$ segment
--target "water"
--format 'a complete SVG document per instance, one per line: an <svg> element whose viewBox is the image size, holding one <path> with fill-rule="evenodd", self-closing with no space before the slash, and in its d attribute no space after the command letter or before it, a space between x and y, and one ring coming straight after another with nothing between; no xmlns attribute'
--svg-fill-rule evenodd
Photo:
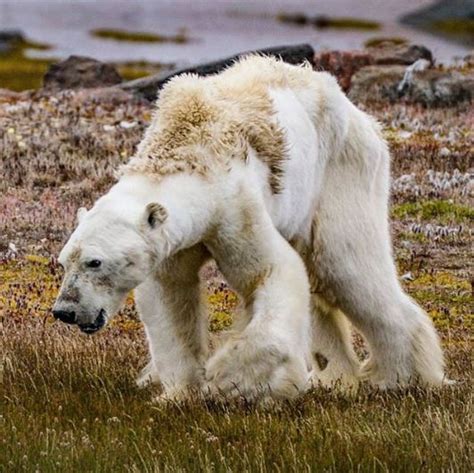
<svg viewBox="0 0 474 473"><path fill-rule="evenodd" d="M95 0L0 0L0 28L19 28L31 39L53 45L53 49L46 52L31 51L30 54L54 57L66 57L72 54L86 55L106 61L143 60L166 63L176 63L181 65L215 59L242 51L265 47L302 42L309 42L316 49L358 49L368 38L384 36L400 36L425 45L431 49L440 62L451 62L453 58L465 55L470 49L429 34L411 29L396 22L402 14L432 3L428 0L321 0L317 1L243 0L238 2L219 0L212 1L196 0ZM344 16L375 20L383 24L379 31L330 30L318 30L310 26L302 27L279 23L274 17L280 11L289 12L303 12L310 15ZM95 28L116 28L134 31L148 31L163 34L174 34L184 28L191 41L186 44L158 43L141 44L111 41L92 37L89 32Z"/></svg>

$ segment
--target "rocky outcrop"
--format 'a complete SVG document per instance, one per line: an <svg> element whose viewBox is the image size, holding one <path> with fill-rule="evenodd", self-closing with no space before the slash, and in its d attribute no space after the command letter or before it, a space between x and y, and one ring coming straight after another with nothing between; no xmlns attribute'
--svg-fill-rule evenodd
<svg viewBox="0 0 474 473"><path fill-rule="evenodd" d="M307 44L299 44L301 45L284 46L245 52L217 61L202 64L174 71L171 73L158 74L124 83L119 86L123 90L130 91L151 101L155 100L158 91L168 80L177 75L184 73L193 73L201 76L205 76L217 73L228 67L240 58L250 54L260 54L277 57L291 64L301 64L306 61L313 64L314 54L313 48Z"/></svg>
<svg viewBox="0 0 474 473"><path fill-rule="evenodd" d="M429 106L447 106L472 100L474 93L474 70L469 65L470 58L466 58L464 67L445 69L433 66L433 57L430 51L424 46L387 43L382 42L379 46L360 51L323 51L315 54L311 46L304 44L246 52L221 60L151 76L127 82L122 82L116 70L111 66L92 59L73 56L66 60L51 67L44 79L45 87L39 93L48 94L59 90L79 88L85 90L77 96L77 100L93 101L99 103L125 103L129 101L143 100L154 101L158 91L170 78L183 73L193 73L203 76L218 73L240 58L251 53L256 53L279 57L290 64L311 63L315 70L326 70L336 76L341 86L354 102L388 102L403 101L407 103L417 103ZM4 101L13 99L4 95Z"/></svg>
<svg viewBox="0 0 474 473"><path fill-rule="evenodd" d="M91 58L79 56L70 56L69 58L61 62L51 65L44 77L43 84L43 88L48 91L54 91L67 89L86 88L93 88L107 86L112 86L121 83L122 79L116 70L112 65L101 62Z"/></svg>
<svg viewBox="0 0 474 473"><path fill-rule="evenodd" d="M386 44L382 43L379 47L368 48L368 52L373 59L373 63L377 65L410 65L420 59L424 59L433 64L433 56L430 50L424 46L412 44L400 44L402 45Z"/></svg>
<svg viewBox="0 0 474 473"><path fill-rule="evenodd" d="M325 70L335 75L344 91L348 91L351 86L351 80L353 75L362 68L371 65L389 66L394 65L409 65L420 59L426 59L431 65L433 62L433 57L431 51L426 47L419 45L409 45L403 44L399 45L391 43L381 43L380 46L374 47L361 51L357 50L351 51L324 51L316 53L314 59L314 66L316 70Z"/></svg>
<svg viewBox="0 0 474 473"><path fill-rule="evenodd" d="M360 69L353 77L349 96L353 101L358 103L403 101L407 103L418 103L430 107L449 106L462 102L472 101L474 94L474 74L469 72L463 73L453 70L434 69L414 70L408 80L406 80L406 70L405 66L394 65L396 66L371 66Z"/></svg>
<svg viewBox="0 0 474 473"><path fill-rule="evenodd" d="M327 71L336 76L343 90L348 91L351 85L351 78L357 71L363 67L374 63L374 57L365 51L323 51L315 54L314 59L314 66L315 70L322 70Z"/></svg>

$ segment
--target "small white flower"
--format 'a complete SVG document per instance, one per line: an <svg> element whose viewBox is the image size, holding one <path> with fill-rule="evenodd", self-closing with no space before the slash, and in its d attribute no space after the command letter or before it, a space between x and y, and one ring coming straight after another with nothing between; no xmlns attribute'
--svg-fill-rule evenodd
<svg viewBox="0 0 474 473"><path fill-rule="evenodd" d="M125 129L129 129L134 127L138 124L137 122L121 121L120 124L121 127Z"/></svg>
<svg viewBox="0 0 474 473"><path fill-rule="evenodd" d="M444 147L440 149L439 154L440 157L446 157L450 155L451 154L450 150L446 147Z"/></svg>

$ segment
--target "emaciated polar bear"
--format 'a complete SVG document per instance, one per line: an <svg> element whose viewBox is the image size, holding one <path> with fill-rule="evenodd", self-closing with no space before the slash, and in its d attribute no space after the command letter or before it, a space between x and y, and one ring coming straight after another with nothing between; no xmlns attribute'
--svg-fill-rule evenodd
<svg viewBox="0 0 474 473"><path fill-rule="evenodd" d="M79 211L79 224L58 258L65 269L64 281L53 312L58 319L78 325L85 332L96 332L118 309L128 292L136 287L136 301L149 341L151 360L140 379L161 382L166 396L180 396L192 388L206 388L253 397L262 393L279 398L294 396L308 387L309 373L325 385L338 381L349 386L364 378L381 387L391 387L418 379L424 384L439 385L444 381L443 356L431 319L404 293L398 281L393 260L388 222L389 154L377 123L347 100L332 75L252 55L215 76L182 75L170 81L160 93L154 117L134 157L122 168L119 182L88 211ZM208 358L207 321L201 301L198 271L211 256L243 301L242 314L228 340ZM370 347L371 357L360 370L350 342L349 321L363 334Z"/></svg>

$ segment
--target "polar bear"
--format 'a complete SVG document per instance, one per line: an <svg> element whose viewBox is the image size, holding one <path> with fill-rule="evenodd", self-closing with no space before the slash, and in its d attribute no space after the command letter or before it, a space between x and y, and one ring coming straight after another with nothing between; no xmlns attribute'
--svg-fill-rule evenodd
<svg viewBox="0 0 474 473"><path fill-rule="evenodd" d="M160 93L152 121L133 158L120 169L118 182L88 210L78 211L78 225L58 258L66 273L53 312L55 317L91 333L97 331L113 316L130 290L135 289L136 303L147 334L151 358L139 381L150 380L162 384L165 396L179 396L203 387L232 395L292 398L306 389L312 379L327 385L337 382L350 388L363 378L385 389L418 380L430 386L443 383L444 371L442 349L431 320L400 287L393 259L388 221L390 156L376 121L353 105L343 94L332 75L313 71L309 65L293 66L271 58L251 55L215 76L181 75L169 81ZM227 340L212 355L208 354L207 322L199 285L199 269L212 257L227 280L242 299L242 313ZM351 345L350 324L363 334L370 348L370 358L360 367Z"/></svg>

